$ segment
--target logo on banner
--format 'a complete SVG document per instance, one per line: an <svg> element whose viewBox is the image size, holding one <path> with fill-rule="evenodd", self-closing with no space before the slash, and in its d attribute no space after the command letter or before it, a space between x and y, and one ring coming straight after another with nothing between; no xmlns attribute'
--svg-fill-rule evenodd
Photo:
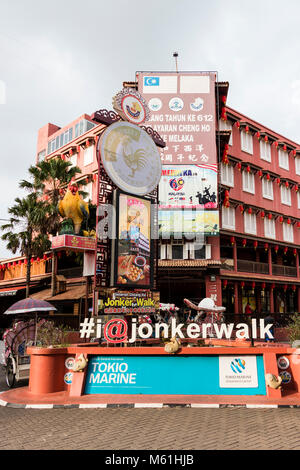
<svg viewBox="0 0 300 470"><path fill-rule="evenodd" d="M182 110L184 106L184 103L182 99L178 97L173 97L169 102L169 108L173 111L177 112Z"/></svg>
<svg viewBox="0 0 300 470"><path fill-rule="evenodd" d="M160 78L158 77L152 77L154 76L149 77L145 76L147 77L144 77L144 86L159 86L160 82Z"/></svg>
<svg viewBox="0 0 300 470"><path fill-rule="evenodd" d="M240 373L241 373L245 370L245 366L246 364L245 360L239 359L240 358L236 358L231 362L230 366L233 372L237 374Z"/></svg>
<svg viewBox="0 0 300 470"><path fill-rule="evenodd" d="M178 191L183 188L184 184L184 180L181 178L172 178L169 183L171 188L176 191Z"/></svg>
<svg viewBox="0 0 300 470"><path fill-rule="evenodd" d="M162 101L158 98L151 98L148 103L148 105L151 111L159 111L162 107Z"/></svg>
<svg viewBox="0 0 300 470"><path fill-rule="evenodd" d="M194 103L193 101L190 105L190 109L197 112L202 110L204 105L204 100L202 98L198 97L199 98L195 98Z"/></svg>

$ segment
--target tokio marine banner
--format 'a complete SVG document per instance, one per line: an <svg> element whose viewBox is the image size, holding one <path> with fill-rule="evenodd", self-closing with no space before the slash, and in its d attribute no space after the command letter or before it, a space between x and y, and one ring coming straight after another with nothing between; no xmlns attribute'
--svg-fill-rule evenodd
<svg viewBox="0 0 300 470"><path fill-rule="evenodd" d="M205 164L209 165L217 163L215 130L216 112L215 87L216 72L137 72L138 90L147 102L151 113L150 119L146 123L159 133L166 143L162 159L164 165L173 164L177 165L198 164Z"/></svg>

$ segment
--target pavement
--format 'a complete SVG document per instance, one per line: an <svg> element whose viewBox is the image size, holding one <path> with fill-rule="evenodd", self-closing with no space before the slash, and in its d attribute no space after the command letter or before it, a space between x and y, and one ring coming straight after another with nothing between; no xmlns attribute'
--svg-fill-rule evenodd
<svg viewBox="0 0 300 470"><path fill-rule="evenodd" d="M76 408L30 409L7 407L0 406L0 430L1 428L0 450L74 450L78 449L91 450L235 450L300 450L300 408L250 409L241 406L220 408L191 408L178 405L159 409L111 407L103 409ZM0 391L6 391L3 369L0 367ZM27 385L25 380L17 386Z"/></svg>

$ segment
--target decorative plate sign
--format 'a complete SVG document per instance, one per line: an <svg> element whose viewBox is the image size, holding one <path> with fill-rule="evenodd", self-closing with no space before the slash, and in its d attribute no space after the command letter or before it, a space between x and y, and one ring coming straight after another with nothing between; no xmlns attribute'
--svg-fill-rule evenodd
<svg viewBox="0 0 300 470"><path fill-rule="evenodd" d="M65 361L65 367L69 370L73 370L73 367L75 362L75 358L73 357L68 357Z"/></svg>
<svg viewBox="0 0 300 470"><path fill-rule="evenodd" d="M288 358L284 356L280 356L277 361L277 362L279 369L284 370L288 369L290 364L290 363Z"/></svg>
<svg viewBox="0 0 300 470"><path fill-rule="evenodd" d="M281 373L279 374L282 379L282 383L285 384L287 384L291 382L292 378L291 374L290 373L286 371L281 371L283 372L279 372Z"/></svg>
<svg viewBox="0 0 300 470"><path fill-rule="evenodd" d="M67 385L71 385L72 384L73 374L72 372L69 372L65 374L64 377L64 381Z"/></svg>
<svg viewBox="0 0 300 470"><path fill-rule="evenodd" d="M112 102L114 110L125 120L137 125L141 124L145 121L150 119L150 112L147 104L144 98L140 94L139 92L133 89L128 88L121 91L114 97Z"/></svg>
<svg viewBox="0 0 300 470"><path fill-rule="evenodd" d="M112 124L105 130L98 142L97 150L100 154L105 170L110 178L116 185L120 189L131 194L142 196L152 192L159 183L162 171L160 154L152 138L142 129L135 125L123 121Z"/></svg>

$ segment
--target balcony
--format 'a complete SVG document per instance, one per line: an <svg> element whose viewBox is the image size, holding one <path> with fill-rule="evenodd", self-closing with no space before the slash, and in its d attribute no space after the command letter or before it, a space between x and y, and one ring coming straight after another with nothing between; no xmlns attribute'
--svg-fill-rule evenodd
<svg viewBox="0 0 300 470"><path fill-rule="evenodd" d="M246 272L260 274L269 274L269 268L268 263L256 262L246 260L242 260L238 259L237 262L237 270L240 272ZM272 264L272 273L274 276L293 277L297 277L297 268L292 266L288 266L282 265ZM222 265L222 269L231 270L229 271L234 271L234 260L227 258L221 258Z"/></svg>
<svg viewBox="0 0 300 470"><path fill-rule="evenodd" d="M273 275L277 276L296 277L297 277L297 268L295 267L280 265L273 264L272 267L272 271Z"/></svg>
<svg viewBox="0 0 300 470"><path fill-rule="evenodd" d="M268 263L255 262L246 260L237 260L237 269L238 271L255 273L262 274L269 274L269 268Z"/></svg>

